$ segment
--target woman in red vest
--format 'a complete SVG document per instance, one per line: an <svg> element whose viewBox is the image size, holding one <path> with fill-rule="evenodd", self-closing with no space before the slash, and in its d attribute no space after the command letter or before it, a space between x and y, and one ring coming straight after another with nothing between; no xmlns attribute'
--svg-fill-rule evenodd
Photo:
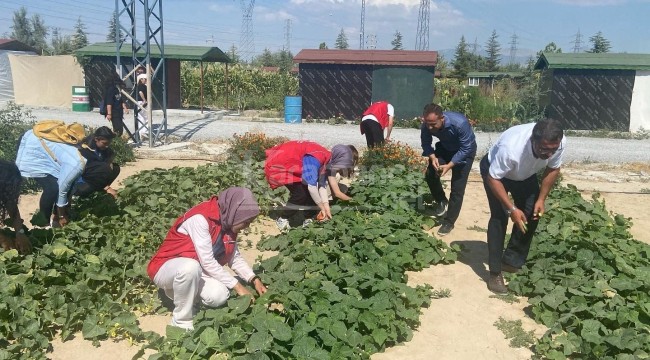
<svg viewBox="0 0 650 360"><path fill-rule="evenodd" d="M296 215L300 212L305 217L303 224L308 223L319 210L323 220L332 218L329 205L327 187L329 182L333 195L342 200L349 200L350 198L342 192L335 177L338 172L346 176L351 173L358 159L358 151L351 145L336 145L331 152L317 143L306 141L290 141L266 150L265 176L272 189L282 186L286 186L290 193L289 200L276 222L279 228L283 230L289 228L289 219L296 220ZM298 224L302 219L297 219Z"/></svg>
<svg viewBox="0 0 650 360"><path fill-rule="evenodd" d="M249 291L232 275L223 267L227 265L242 279L246 279L260 295L266 292L266 287L239 253L236 239L239 232L248 227L261 211L250 189L234 187L226 190L214 197L193 207L176 220L157 252L153 257L147 268L148 275L159 288L163 289L165 293L174 303L171 325L193 330L193 308L198 295L205 306L216 307L224 304L233 290L239 295L250 295Z"/></svg>
<svg viewBox="0 0 650 360"><path fill-rule="evenodd" d="M390 141L390 137L394 122L394 107L386 101L379 101L372 104L363 114L361 125L361 135L365 134L367 142L367 146L370 148L384 143L384 141ZM384 129L386 129L386 136L384 140Z"/></svg>

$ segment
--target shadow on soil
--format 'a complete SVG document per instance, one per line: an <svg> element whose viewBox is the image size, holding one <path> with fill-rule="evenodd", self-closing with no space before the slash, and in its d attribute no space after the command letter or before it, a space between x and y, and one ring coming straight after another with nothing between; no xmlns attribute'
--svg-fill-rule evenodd
<svg viewBox="0 0 650 360"><path fill-rule="evenodd" d="M486 242L478 240L459 240L451 242L451 246L455 244L461 247L461 251L458 258L458 261L471 267L474 272L483 280L487 281L490 272L486 268L486 262L488 258L488 250Z"/></svg>

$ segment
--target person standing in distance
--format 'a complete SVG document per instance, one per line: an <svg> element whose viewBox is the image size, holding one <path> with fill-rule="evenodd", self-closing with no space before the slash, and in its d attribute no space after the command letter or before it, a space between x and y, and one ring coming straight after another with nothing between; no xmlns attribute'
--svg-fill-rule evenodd
<svg viewBox="0 0 650 360"><path fill-rule="evenodd" d="M443 219L437 234L443 236L449 234L453 229L460 212L468 179L472 164L476 155L477 147L475 136L470 123L464 115L457 112L445 111L438 105L433 103L425 106L423 112L423 123L421 127L421 144L423 151L422 155L428 158L429 162L425 176L426 181L436 204L434 211L435 216ZM450 198L446 197L440 178L444 176L451 170L452 171ZM434 136L438 139L435 145L435 150L432 145Z"/></svg>
<svg viewBox="0 0 650 360"><path fill-rule="evenodd" d="M366 136L367 144L369 148L382 144L386 141L390 141L390 137L394 122L394 106L385 101L379 101L370 105L363 114L360 127L361 127L361 134ZM386 129L386 136L384 139L384 129Z"/></svg>
<svg viewBox="0 0 650 360"><path fill-rule="evenodd" d="M547 118L538 122L514 126L505 131L480 162L480 169L491 213L487 234L490 276L487 283L488 289L495 293L502 294L507 293L508 289L503 280L502 271L517 272L525 263L538 222L545 210L544 202L559 174L566 141L562 128L556 120ZM504 252L505 236L509 217L514 224L509 243ZM536 174L543 169L541 187ZM511 202L508 192L513 197Z"/></svg>

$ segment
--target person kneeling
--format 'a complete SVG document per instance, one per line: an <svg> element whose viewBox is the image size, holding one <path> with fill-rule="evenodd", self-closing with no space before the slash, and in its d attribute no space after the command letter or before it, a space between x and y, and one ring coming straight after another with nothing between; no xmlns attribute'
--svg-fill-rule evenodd
<svg viewBox="0 0 650 360"><path fill-rule="evenodd" d="M223 267L227 264L240 278L248 281L260 295L264 294L267 290L264 284L242 257L237 246L237 234L248 226L260 213L259 207L250 190L245 188L232 187L212 198L193 207L176 220L160 247L148 265L147 272L152 280L174 303L171 325L191 330L193 329L193 309L198 295L204 305L211 307L222 306L229 297L231 289L239 295L252 295L246 288Z"/></svg>

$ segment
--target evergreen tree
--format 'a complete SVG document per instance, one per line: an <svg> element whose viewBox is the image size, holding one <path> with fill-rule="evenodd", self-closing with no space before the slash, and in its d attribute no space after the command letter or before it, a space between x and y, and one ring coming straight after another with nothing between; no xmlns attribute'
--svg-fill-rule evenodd
<svg viewBox="0 0 650 360"><path fill-rule="evenodd" d="M487 59L486 57L485 70L488 71L498 71L501 55L501 47L498 41L498 35L494 29L486 45Z"/></svg>
<svg viewBox="0 0 650 360"><path fill-rule="evenodd" d="M269 66L279 66L275 63L275 59L271 51L267 48L265 48L261 54L253 58L251 63L255 66L262 66L266 67Z"/></svg>
<svg viewBox="0 0 650 360"><path fill-rule="evenodd" d="M468 51L468 45L463 34L456 48L455 53L455 57L453 63L454 71L454 75L463 78L467 77L467 74L470 70L470 54Z"/></svg>
<svg viewBox="0 0 650 360"><path fill-rule="evenodd" d="M537 60L544 52L549 53L562 53L562 49L558 47L557 46L554 42L551 42L547 44L544 49L537 52Z"/></svg>
<svg viewBox="0 0 650 360"><path fill-rule="evenodd" d="M25 7L21 7L21 8L13 13L13 19L12 32L10 36L11 38L19 41L28 45L31 45L32 41L32 27L28 18L27 17L27 11Z"/></svg>
<svg viewBox="0 0 650 360"><path fill-rule="evenodd" d="M241 62L241 58L238 53L237 50L236 46L233 44L232 44L227 54L227 55L230 59L232 63L236 64Z"/></svg>
<svg viewBox="0 0 650 360"><path fill-rule="evenodd" d="M402 38L404 37L402 35L397 29L394 35L394 40L391 41L391 45L393 46L392 50L403 50Z"/></svg>
<svg viewBox="0 0 650 360"><path fill-rule="evenodd" d="M338 49L348 49L349 46L347 37L342 27L341 30L335 42L335 48Z"/></svg>
<svg viewBox="0 0 650 360"><path fill-rule="evenodd" d="M319 49L328 49L328 47L326 43L325 42L321 42L319 45Z"/></svg>
<svg viewBox="0 0 650 360"><path fill-rule="evenodd" d="M13 19L12 32L10 37L19 41L36 49L38 53L43 54L49 51L47 40L48 30L39 14L33 15L31 19L27 19L27 12L26 8L22 7L13 13Z"/></svg>
<svg viewBox="0 0 650 360"><path fill-rule="evenodd" d="M74 53L72 47L71 39L69 35L64 36L60 34L60 28L54 28L52 32L52 37L51 41L52 53L54 55L66 55Z"/></svg>
<svg viewBox="0 0 650 360"><path fill-rule="evenodd" d="M125 36L121 29L119 29L119 37L116 37L117 23L117 15L114 11L109 21L108 32L106 37L106 41L109 42L122 42L125 38Z"/></svg>
<svg viewBox="0 0 650 360"><path fill-rule="evenodd" d="M85 31L87 27L82 22L80 16L75 26L75 33L72 37L72 46L73 50L77 50L84 47L88 45L88 39Z"/></svg>
<svg viewBox="0 0 650 360"><path fill-rule="evenodd" d="M597 31L599 32L588 40L592 43L592 48L586 52L593 53L607 53L610 51L611 47L610 41L606 39L603 35L601 31Z"/></svg>

